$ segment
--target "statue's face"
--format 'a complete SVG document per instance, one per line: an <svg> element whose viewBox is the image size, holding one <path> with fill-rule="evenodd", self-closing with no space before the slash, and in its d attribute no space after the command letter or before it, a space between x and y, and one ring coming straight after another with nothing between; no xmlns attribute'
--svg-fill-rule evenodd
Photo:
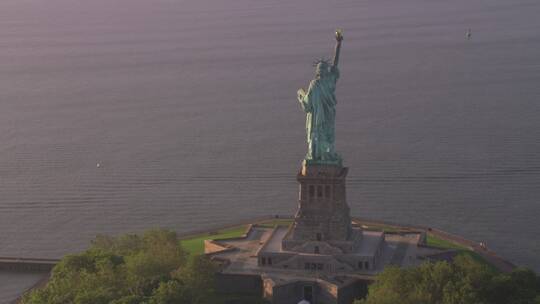
<svg viewBox="0 0 540 304"><path fill-rule="evenodd" d="M317 76L324 77L328 72L328 65L326 63L322 62L321 62L317 64L316 68L316 72Z"/></svg>

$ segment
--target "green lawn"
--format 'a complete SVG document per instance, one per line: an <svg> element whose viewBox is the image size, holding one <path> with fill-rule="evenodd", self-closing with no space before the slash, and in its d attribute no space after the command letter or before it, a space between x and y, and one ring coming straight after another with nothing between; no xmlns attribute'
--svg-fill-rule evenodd
<svg viewBox="0 0 540 304"><path fill-rule="evenodd" d="M277 225L278 226L288 226L292 224L293 220L294 219L274 219L266 221L264 221L256 224L261 227L272 228Z"/></svg>
<svg viewBox="0 0 540 304"><path fill-rule="evenodd" d="M196 255L204 253L204 240L216 240L237 237L239 237L243 235L247 228L247 225L242 225L240 226L234 227L217 231L205 233L199 235L191 236L180 241L183 248L191 254L189 255ZM271 228L276 225L281 226L288 226L294 221L291 219L272 219L270 220L264 221L256 224L262 227L266 227Z"/></svg>
<svg viewBox="0 0 540 304"><path fill-rule="evenodd" d="M462 245L449 241L439 238L433 235L428 233L426 243L428 246L437 247L445 249L470 250L468 248Z"/></svg>
<svg viewBox="0 0 540 304"><path fill-rule="evenodd" d="M465 246L449 241L439 238L428 233L427 238L427 245L430 246L437 247L445 249L454 249L459 251L459 255L469 255L475 260L486 266L491 270L495 272L499 272L500 271L481 256L481 255L471 250Z"/></svg>
<svg viewBox="0 0 540 304"><path fill-rule="evenodd" d="M204 240L216 240L228 238L239 237L243 235L247 228L247 226L243 225L242 226L234 227L222 230L211 232L189 237L180 241L181 244L184 249L189 252L190 255L198 255L204 253Z"/></svg>
<svg viewBox="0 0 540 304"><path fill-rule="evenodd" d="M363 227L367 227L368 228L363 228L364 230L371 231L383 231L389 233L398 233L404 230L399 228L383 225L363 225Z"/></svg>

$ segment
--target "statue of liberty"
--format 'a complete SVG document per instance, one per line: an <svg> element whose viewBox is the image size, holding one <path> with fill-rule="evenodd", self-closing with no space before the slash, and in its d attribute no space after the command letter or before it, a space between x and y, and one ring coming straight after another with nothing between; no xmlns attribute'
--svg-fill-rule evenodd
<svg viewBox="0 0 540 304"><path fill-rule="evenodd" d="M303 110L307 113L306 122L306 127L308 148L308 152L305 158L305 164L332 164L341 165L341 157L335 152L335 116L336 112L335 108L337 103L335 95L336 82L339 77L338 63L341 45L343 38L342 31L338 29L335 37L337 42L336 44L333 62L332 64L323 59L319 60L315 63L316 69L316 76L310 83L307 93L302 89L297 90L298 98Z"/></svg>

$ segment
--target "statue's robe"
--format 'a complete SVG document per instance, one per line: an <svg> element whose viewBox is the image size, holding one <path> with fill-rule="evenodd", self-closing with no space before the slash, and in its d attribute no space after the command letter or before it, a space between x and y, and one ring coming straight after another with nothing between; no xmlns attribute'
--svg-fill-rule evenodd
<svg viewBox="0 0 540 304"><path fill-rule="evenodd" d="M340 157L336 154L334 145L335 137L335 116L336 110L335 108L337 103L335 95L336 82L339 77L339 71L337 67L332 67L329 72L322 77L318 77L310 82L307 94L300 100L303 110L307 113L306 126L308 149L307 160L336 161Z"/></svg>

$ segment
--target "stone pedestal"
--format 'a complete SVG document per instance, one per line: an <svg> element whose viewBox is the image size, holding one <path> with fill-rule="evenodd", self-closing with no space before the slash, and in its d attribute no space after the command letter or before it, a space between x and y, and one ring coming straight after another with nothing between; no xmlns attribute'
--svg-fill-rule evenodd
<svg viewBox="0 0 540 304"><path fill-rule="evenodd" d="M349 207L346 202L346 177L349 169L338 165L304 164L296 177L299 184L299 205L292 228L282 243L284 250L292 250L307 242L324 242L334 247L340 248L343 253L352 252L356 237L353 236L352 231Z"/></svg>

